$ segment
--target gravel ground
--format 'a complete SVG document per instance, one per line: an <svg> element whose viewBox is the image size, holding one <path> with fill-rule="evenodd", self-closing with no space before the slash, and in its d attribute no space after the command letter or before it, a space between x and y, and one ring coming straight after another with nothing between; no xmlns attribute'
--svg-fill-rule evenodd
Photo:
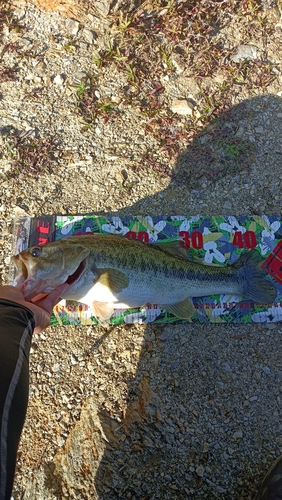
<svg viewBox="0 0 282 500"><path fill-rule="evenodd" d="M212 325L89 327L50 328L34 339L31 356L30 404L20 446L13 499L95 499L170 500L193 499L252 500L267 468L282 451L281 430L281 324L240 326L235 325ZM86 73L98 71L92 59L109 34L109 23L92 18L81 27L77 21L39 10L33 5L18 0L16 14L28 28L19 30L3 27L2 47L18 42L28 50L35 45L44 58L21 56L10 49L2 52L2 62L9 66L17 65L17 79L1 83L0 108L0 124L3 153L0 166L1 258L0 269L3 283L7 282L12 233L13 216L16 206L24 209L32 216L49 213L182 214L280 214L282 110L280 66L281 33L279 28L268 42L268 57L276 66L276 78L267 88L236 86L233 97L233 107L191 141L183 141L180 156L166 165L174 172L173 177L158 175L151 169L135 168L142 155L151 150L156 154L158 143L155 136L146 134L139 110L120 101L121 88L126 84L125 75L112 65L101 70L97 92L119 106L120 113L112 120L98 119L93 129L81 133L82 121L76 112L76 90L72 85ZM59 147L55 165L37 175L8 175L13 163L5 148L5 137L12 131L35 131L35 135L57 137ZM168 109L176 98L191 96L199 104L201 98L195 81L181 71L163 77L164 102ZM244 141L245 149L237 162L231 161L222 169L220 142L222 135ZM221 36L233 47L239 42L254 43L252 39L238 39L238 27L235 19L222 29ZM205 79L208 86L224 82L224 74L219 71L216 80ZM189 117L180 115L180 122L186 123ZM75 49L65 49L75 42Z"/></svg>

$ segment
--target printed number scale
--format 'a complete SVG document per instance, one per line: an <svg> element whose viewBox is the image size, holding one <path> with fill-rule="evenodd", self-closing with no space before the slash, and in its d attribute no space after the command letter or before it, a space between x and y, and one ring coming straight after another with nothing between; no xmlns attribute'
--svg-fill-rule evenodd
<svg viewBox="0 0 282 500"><path fill-rule="evenodd" d="M255 250L261 254L262 268L265 272L266 279L275 284L277 295L275 301L271 304L257 303L236 295L226 294L191 298L195 311L191 319L180 320L158 304L147 304L142 307L124 310L116 310L109 321L112 324L153 323L157 324L190 322L199 323L263 323L273 323L282 321L282 222L278 216L188 216L184 215L176 216L98 216L91 214L68 216L59 215L31 218L26 215L16 214L15 221L12 254L16 254L31 246L41 245L72 236L92 234L115 234L139 240L149 244L179 242L179 246L186 250L187 258L208 265L226 266L234 263L243 253ZM94 317L90 308L84 304L70 301L56 305L51 318L51 325L96 324L100 322Z"/></svg>

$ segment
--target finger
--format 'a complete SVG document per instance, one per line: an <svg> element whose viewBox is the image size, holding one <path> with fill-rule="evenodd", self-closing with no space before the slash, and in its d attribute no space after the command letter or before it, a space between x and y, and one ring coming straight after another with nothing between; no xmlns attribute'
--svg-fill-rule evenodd
<svg viewBox="0 0 282 500"><path fill-rule="evenodd" d="M50 314L54 306L60 301L60 297L61 295L69 286L69 285L65 283L60 285L44 298L34 303L38 306L40 307Z"/></svg>

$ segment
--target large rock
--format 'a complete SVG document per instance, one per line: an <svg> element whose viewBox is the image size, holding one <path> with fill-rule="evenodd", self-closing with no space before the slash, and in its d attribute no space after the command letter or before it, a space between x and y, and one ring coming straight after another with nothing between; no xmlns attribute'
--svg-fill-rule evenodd
<svg viewBox="0 0 282 500"><path fill-rule="evenodd" d="M55 500L69 498L79 500L97 500L98 497L94 483L95 475L104 452L105 446L108 440L105 434L98 415L97 406L94 398L89 398L85 403L82 409L79 421L71 431L64 445L56 455L53 461L40 467L36 472L32 480L26 484L25 491L25 496L26 500L34 500L35 498L47 500Z"/></svg>

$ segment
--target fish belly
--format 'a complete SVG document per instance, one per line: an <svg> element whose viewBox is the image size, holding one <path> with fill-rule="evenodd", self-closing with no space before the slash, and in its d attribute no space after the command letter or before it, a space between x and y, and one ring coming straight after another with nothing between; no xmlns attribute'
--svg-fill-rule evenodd
<svg viewBox="0 0 282 500"><path fill-rule="evenodd" d="M152 275L148 272L138 272L138 269L129 271L124 269L119 269L128 276L129 285L115 294L109 287L98 281L95 282L95 276L89 271L77 283L73 285L63 294L62 298L78 301L90 305L94 302L98 302L113 303L115 308L138 307L147 304L174 304L180 302L188 297L197 297L218 294L230 293L239 294L239 285L235 278L225 280L218 276L210 277L203 274L195 279L195 277L190 279L189 273L185 273L181 276L176 276L163 272L156 272Z"/></svg>

